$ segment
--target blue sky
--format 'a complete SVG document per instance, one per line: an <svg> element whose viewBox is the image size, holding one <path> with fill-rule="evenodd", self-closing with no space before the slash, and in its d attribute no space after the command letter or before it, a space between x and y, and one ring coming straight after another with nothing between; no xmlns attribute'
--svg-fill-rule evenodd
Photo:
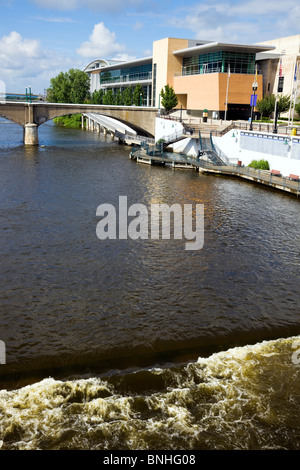
<svg viewBox="0 0 300 470"><path fill-rule="evenodd" d="M300 5L298 0L250 0L246 1L228 0L205 0L199 1L171 0L9 0L0 0L0 80L6 84L6 90L10 92L23 92L30 84L34 92L41 93L50 85L50 78L55 76L61 71L67 71L71 68L83 68L95 58L107 58L132 59L152 55L152 41L166 37L173 37L222 41L236 43L252 43L270 40L275 38L300 34Z"/></svg>

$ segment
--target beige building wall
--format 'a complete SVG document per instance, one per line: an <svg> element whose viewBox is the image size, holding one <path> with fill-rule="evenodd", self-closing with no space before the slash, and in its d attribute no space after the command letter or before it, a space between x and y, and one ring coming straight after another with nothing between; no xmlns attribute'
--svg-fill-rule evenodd
<svg viewBox="0 0 300 470"><path fill-rule="evenodd" d="M297 69L299 72L300 62L300 34L293 36L275 39L259 43L261 45L269 45L277 47L272 53L277 55L281 55L282 59L282 73L284 77L284 85L282 95L290 95L293 83L295 66L297 60ZM277 59L271 60L269 64L262 64L262 72L264 73L265 77L264 89L266 94L276 94L279 73L280 59L276 58ZM300 81L298 80L297 94L300 95ZM260 56L264 56L263 52Z"/></svg>
<svg viewBox="0 0 300 470"><path fill-rule="evenodd" d="M186 76L179 76L174 78L174 90L176 95L185 94L187 98L187 109L195 109L202 110L206 108L209 110L219 110L219 76L218 72L213 74L194 75Z"/></svg>
<svg viewBox="0 0 300 470"><path fill-rule="evenodd" d="M159 107L159 96L162 88L167 84L174 87L174 75L177 73L181 73L182 67L182 59L176 57L173 53L173 51L183 49L188 47L188 39L165 38L154 42L153 45L153 59L152 80L154 80L154 64L156 64L156 75L155 106Z"/></svg>
<svg viewBox="0 0 300 470"><path fill-rule="evenodd" d="M225 111L228 74L224 73L208 73L204 74L176 77L174 79L174 90L177 95L184 95L188 98L186 104L188 109L194 109L201 110L206 109L210 111ZM228 103L241 104L245 104L250 105L250 101L252 92L252 86L254 79L254 75L235 74L231 74L228 83ZM257 77L258 86L257 93L258 99L262 99L262 76Z"/></svg>
<svg viewBox="0 0 300 470"><path fill-rule="evenodd" d="M255 80L255 76L246 74L231 74L229 79L228 90L228 103L243 104L250 105L251 97L253 93L252 85ZM227 85L227 74L221 73L219 75L219 101L220 99L219 110L221 111L225 110L226 95ZM261 75L258 75L257 78L258 87L256 91L257 99L261 99L263 95L263 89L262 85L263 81Z"/></svg>

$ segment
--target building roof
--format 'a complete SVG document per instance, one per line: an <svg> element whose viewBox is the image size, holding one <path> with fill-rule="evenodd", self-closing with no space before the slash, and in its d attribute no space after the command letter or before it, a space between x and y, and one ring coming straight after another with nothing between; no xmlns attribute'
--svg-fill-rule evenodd
<svg viewBox="0 0 300 470"><path fill-rule="evenodd" d="M209 43L197 46L174 51L174 55L182 57L188 57L205 53L214 52L224 51L229 52L240 52L257 53L274 50L275 48L274 46L264 45L256 45L236 44L232 44L216 42L209 42Z"/></svg>
<svg viewBox="0 0 300 470"><path fill-rule="evenodd" d="M89 64L85 67L84 71L86 72L95 70L111 65L119 64L124 62L125 61L111 60L101 59L97 59L95 60L94 60Z"/></svg>
<svg viewBox="0 0 300 470"><path fill-rule="evenodd" d="M128 61L103 60L103 59L94 61L90 64L84 69L85 72L98 70L101 69L101 71L108 71L120 68L121 66L132 67L149 63L152 63L152 55L151 57L147 57L139 59L136 59ZM92 67L92 64L98 64L96 63L102 64L97 67Z"/></svg>

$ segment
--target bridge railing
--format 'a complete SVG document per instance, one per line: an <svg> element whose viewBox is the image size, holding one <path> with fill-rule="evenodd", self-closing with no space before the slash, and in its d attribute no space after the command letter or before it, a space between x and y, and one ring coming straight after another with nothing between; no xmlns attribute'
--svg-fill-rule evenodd
<svg viewBox="0 0 300 470"><path fill-rule="evenodd" d="M155 139L144 136L138 135L130 134L126 132L125 133L124 135L125 139L129 140L131 139L141 143L146 143L153 144L155 143Z"/></svg>

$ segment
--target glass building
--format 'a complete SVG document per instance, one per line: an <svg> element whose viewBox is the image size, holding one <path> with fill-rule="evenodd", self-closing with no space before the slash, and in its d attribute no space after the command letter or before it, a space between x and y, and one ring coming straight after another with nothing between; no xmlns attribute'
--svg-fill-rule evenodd
<svg viewBox="0 0 300 470"><path fill-rule="evenodd" d="M137 84L141 84L143 89L142 102L143 106L152 106L152 57L127 62L113 61L94 61L86 67L85 71L89 74L91 81L91 92L102 89L107 91L111 90L115 96L119 92L123 92L126 88L131 87L133 91Z"/></svg>
<svg viewBox="0 0 300 470"><path fill-rule="evenodd" d="M263 80L257 56L274 50L274 46L264 45L231 44L208 41L181 39L177 38L164 38L153 43L153 53L151 57L123 62L103 59L95 60L85 68L85 72L89 74L91 81L91 92L98 90L111 90L115 96L129 87L133 90L137 84L142 85L143 91L141 105L146 106L161 107L161 91L167 83L172 86L178 98L178 107L200 115L204 110L208 110L208 116L216 116L223 118L226 106L229 113L230 119L240 118L245 119L250 112L250 101L254 79L258 81L257 94L259 100L263 95Z"/></svg>

